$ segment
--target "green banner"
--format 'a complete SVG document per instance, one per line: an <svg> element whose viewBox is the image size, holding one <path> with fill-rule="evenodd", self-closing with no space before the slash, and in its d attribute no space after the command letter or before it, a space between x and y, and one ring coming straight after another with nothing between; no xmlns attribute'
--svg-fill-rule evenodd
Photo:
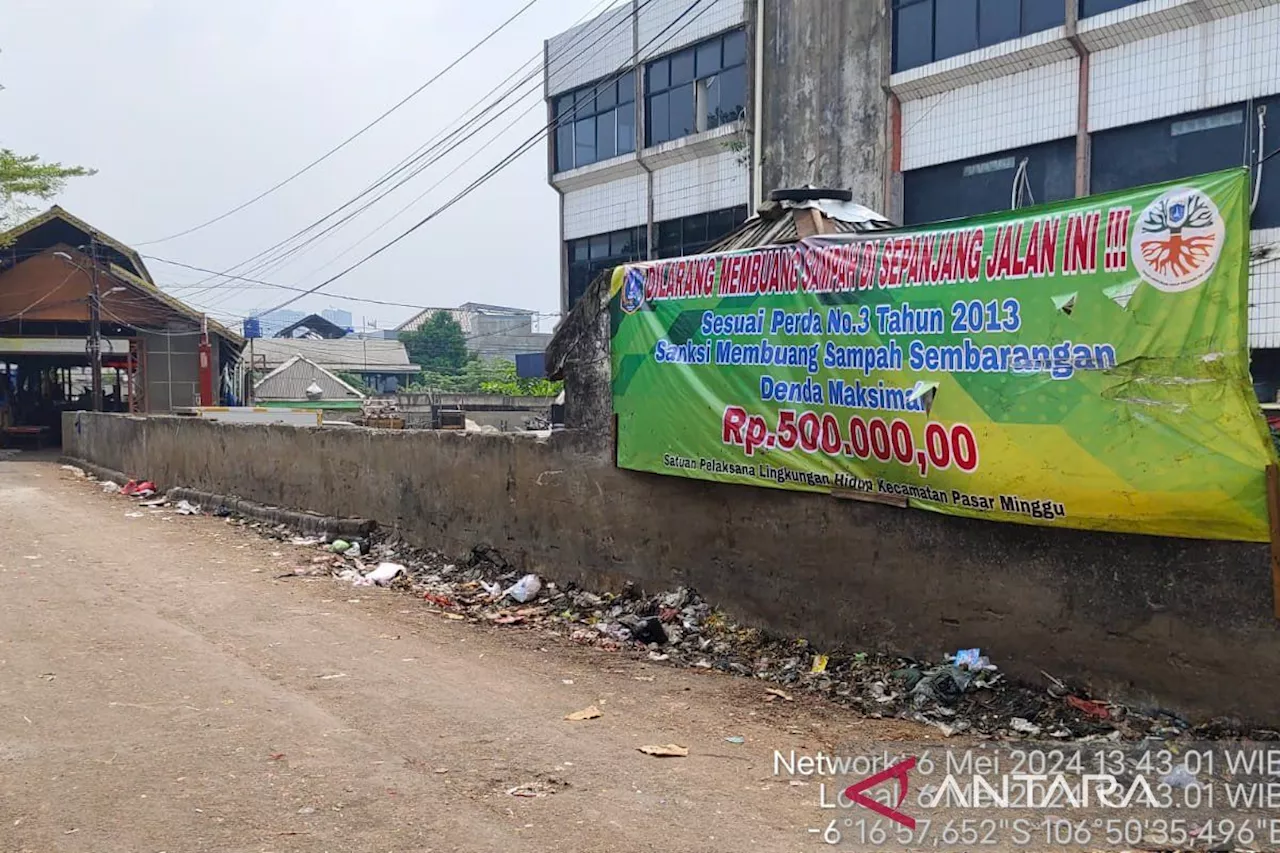
<svg viewBox="0 0 1280 853"><path fill-rule="evenodd" d="M615 269L611 293L613 403L618 419L618 464L623 468L723 482L822 492L992 520L1158 535L1254 541L1268 540L1265 470L1275 455L1251 389L1247 354L1248 172L1238 169L1165 184L904 230L816 237L800 243L631 265Z"/></svg>

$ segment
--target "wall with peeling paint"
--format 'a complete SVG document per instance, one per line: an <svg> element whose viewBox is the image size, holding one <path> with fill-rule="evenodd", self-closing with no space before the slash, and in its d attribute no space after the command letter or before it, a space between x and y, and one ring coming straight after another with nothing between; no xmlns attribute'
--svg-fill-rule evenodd
<svg viewBox="0 0 1280 853"><path fill-rule="evenodd" d="M836 3L808 0L772 0L765 5L763 89L763 186L765 191L809 185L852 189L855 202L888 213L884 197L887 162L887 97L882 86L888 82L889 24L883 0L842 0ZM748 21L756 21L754 7L748 13Z"/></svg>
<svg viewBox="0 0 1280 853"><path fill-rule="evenodd" d="M1006 672L1042 684L1041 669L1132 703L1171 707L1191 716L1232 715L1274 726L1280 722L1274 687L1280 680L1280 633L1272 616L1266 546L1064 531L975 521L814 495L724 485L616 470L607 434L566 431L541 440L529 436L221 424L197 419L66 413L63 428L65 453L132 476L331 515L373 518L421 546L461 554L480 542L495 546L518 566L556 580L614 589L629 579L649 590L692 585L739 621L811 640L821 647L878 648L935 659L960 647L981 646Z"/></svg>

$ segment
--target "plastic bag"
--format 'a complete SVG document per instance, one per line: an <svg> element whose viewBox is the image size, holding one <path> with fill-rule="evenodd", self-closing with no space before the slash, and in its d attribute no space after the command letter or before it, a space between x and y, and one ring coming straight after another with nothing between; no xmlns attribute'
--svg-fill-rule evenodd
<svg viewBox="0 0 1280 853"><path fill-rule="evenodd" d="M536 597L541 590L542 584L539 578L533 574L528 574L519 579L516 583L503 592L503 596L510 597L519 603L527 603Z"/></svg>

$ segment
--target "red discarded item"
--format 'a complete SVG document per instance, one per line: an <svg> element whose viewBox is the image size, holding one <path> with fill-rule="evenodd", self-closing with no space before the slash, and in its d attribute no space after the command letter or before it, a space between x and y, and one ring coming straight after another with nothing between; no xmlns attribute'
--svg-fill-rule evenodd
<svg viewBox="0 0 1280 853"><path fill-rule="evenodd" d="M1106 704L1091 700L1086 700L1073 695L1068 695L1064 700L1070 705L1088 716L1094 717L1100 719L1108 719L1110 716L1110 711Z"/></svg>
<svg viewBox="0 0 1280 853"><path fill-rule="evenodd" d="M120 490L121 495L131 496L139 490L139 484L134 480L129 480Z"/></svg>
<svg viewBox="0 0 1280 853"><path fill-rule="evenodd" d="M455 607L455 602L447 596L431 592L427 592L423 594L423 599L428 602L435 604L441 607Z"/></svg>
<svg viewBox="0 0 1280 853"><path fill-rule="evenodd" d="M660 608L659 615L660 621L664 623L671 623L676 621L680 614L679 608L669 607Z"/></svg>

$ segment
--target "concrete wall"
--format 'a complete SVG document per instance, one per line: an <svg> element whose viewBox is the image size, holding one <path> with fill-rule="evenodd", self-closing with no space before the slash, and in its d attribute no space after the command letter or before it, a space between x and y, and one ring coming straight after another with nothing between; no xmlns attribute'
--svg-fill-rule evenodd
<svg viewBox="0 0 1280 853"><path fill-rule="evenodd" d="M1280 679L1280 635L1272 618L1267 553L1263 546L1058 531L957 519L929 513L785 492L705 483L617 470L606 441L571 430L541 440L527 436L405 431L352 431L220 424L196 419L69 413L64 423L65 453L168 486L176 484L329 514L370 517L399 529L417 544L459 553L482 541L500 549L519 565L552 578L613 587L631 578L650 590L691 584L742 621L809 638L823 646L876 647L936 657L959 647L980 646L1007 672L1038 680L1040 670L1091 683L1097 690L1195 715L1232 714L1263 723L1280 722L1274 687Z"/></svg>
<svg viewBox="0 0 1280 853"><path fill-rule="evenodd" d="M851 189L855 201L887 213L884 195L887 163L887 97L882 87L888 80L889 26L882 0L770 0L765 7L764 25L765 41L763 76L763 186L766 199L771 189L808 185ZM756 20L752 9L748 20Z"/></svg>

